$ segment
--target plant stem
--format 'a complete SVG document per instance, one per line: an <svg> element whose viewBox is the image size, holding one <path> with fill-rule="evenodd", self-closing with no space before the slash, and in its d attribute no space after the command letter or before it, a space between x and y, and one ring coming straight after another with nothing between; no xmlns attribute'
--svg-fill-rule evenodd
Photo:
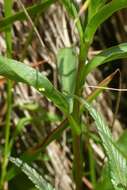
<svg viewBox="0 0 127 190"><path fill-rule="evenodd" d="M82 156L81 141L81 136L77 135L72 132L73 142L73 151L74 157L73 164L74 174L74 178L76 186L76 190L81 190L82 188L82 184L83 168L83 161Z"/></svg>
<svg viewBox="0 0 127 190"><path fill-rule="evenodd" d="M8 80L7 85L7 113L6 118L5 135L5 143L3 159L2 166L1 178L0 185L0 189L4 190L4 186L7 170L8 160L9 154L10 156L9 144L10 128L11 113L12 107L12 81ZM10 59L12 52L12 41L11 26L9 26L6 31L5 34L7 50L7 57L9 57ZM4 0L5 17L11 16L12 14L12 0Z"/></svg>
<svg viewBox="0 0 127 190"><path fill-rule="evenodd" d="M76 185L76 190L82 190L82 186L83 168L83 164L82 147L81 134L79 135L73 132L72 130L73 145L74 161L73 160L74 172L74 177ZM82 68L84 65L87 57L88 49L89 46L87 45L88 46L81 45L79 57L79 62L76 83L75 95L79 97L83 96L82 95L82 82L80 76L81 76ZM81 126L80 109L80 107L79 102L75 99L74 98L74 103L73 112L72 114L74 118L79 125L80 128ZM84 51L84 55L83 53Z"/></svg>

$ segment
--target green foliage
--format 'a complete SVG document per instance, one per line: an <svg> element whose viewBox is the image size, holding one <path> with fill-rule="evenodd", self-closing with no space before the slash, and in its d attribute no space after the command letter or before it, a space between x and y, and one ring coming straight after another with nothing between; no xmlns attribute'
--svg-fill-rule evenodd
<svg viewBox="0 0 127 190"><path fill-rule="evenodd" d="M30 117L23 117L25 118L21 118L18 122L15 130L13 135L13 139L15 139L20 133L21 135L22 130L25 125L27 125L32 122L32 118Z"/></svg>
<svg viewBox="0 0 127 190"><path fill-rule="evenodd" d="M122 153L123 151L123 153L126 157L127 159L127 132L126 129L120 137L118 141L117 140L117 145L121 151Z"/></svg>
<svg viewBox="0 0 127 190"><path fill-rule="evenodd" d="M12 163L13 163L23 171L21 172L24 172L32 182L33 183L34 183L37 189L42 190L55 190L42 176L38 173L37 172L34 168L30 167L27 163L24 163L18 158L11 157L10 160Z"/></svg>
<svg viewBox="0 0 127 190"><path fill-rule="evenodd" d="M113 139L111 132L102 117L92 106L82 99L82 91L87 75L100 65L115 60L125 58L127 57L127 43L120 44L103 51L85 64L87 59L89 47L93 41L94 34L102 23L117 11L127 7L127 0L112 1L100 0L91 0L88 4L88 10L86 9L83 16L79 16L80 9L73 0L60 0L61 4L65 7L67 12L71 17L76 25L79 36L79 53L76 53L77 49L73 47L65 47L58 52L57 58L59 75L59 79L61 86L61 91L55 88L45 75L21 62L1 56L0 57L0 75L17 82L22 82L34 87L40 94L45 96L48 100L53 102L60 110L66 118L57 129L51 132L51 134L38 145L39 151L46 148L53 140L57 139L69 124L72 132L74 160L74 178L76 185L76 190L82 189L83 164L82 157L82 142L81 138L82 132L81 128L82 122L82 106L89 111L90 114L95 121L97 130L106 154L108 160L106 169L108 180L111 180L115 190L123 190L127 188L127 162L125 150L121 145L127 145L124 136L116 143ZM12 168L9 175L6 175L7 160L10 153L11 153L11 149L15 139L21 132L24 126L35 119L26 117L19 120L17 127L11 140L9 141L10 128L7 128L7 143L5 143L5 161L6 165L4 169L2 184L4 183L5 177L9 180L19 173ZM20 159L11 157L10 160L24 172L36 186L39 189L53 189L53 187L32 168L28 164L24 163ZM8 32L8 29L11 29L11 25L16 21L20 21L29 19L23 10L12 15L5 15L8 16L0 20L0 31L4 31ZM39 13L47 9L51 4L55 3L55 0L43 0L38 4L27 8L26 11L30 17L34 17ZM94 100L100 94L101 90L96 90L87 99L88 103ZM35 153L31 159L25 152L22 156L23 160L32 161L37 157ZM38 107L27 106L23 109L28 109L29 111L38 110ZM106 86L112 78L109 78L100 85L102 86ZM45 118L46 119L51 122L53 118L47 114ZM107 177L103 176L102 184L98 184L97 188L99 189ZM11 32L9 31L10 39L8 43L8 47L12 45L11 40ZM6 5L6 10L9 14L12 10ZM38 152L34 146L32 151ZM12 56L8 48L8 53L6 54ZM91 175L95 175L95 171L92 171ZM112 188L110 182L107 186ZM9 88L9 93L11 93L11 88ZM11 146L8 149L8 144ZM84 21L85 26L82 25ZM10 103L11 99L7 102ZM96 177L94 176L94 181Z"/></svg>
<svg viewBox="0 0 127 190"><path fill-rule="evenodd" d="M73 19L77 19L78 17L78 11L76 6L73 0L60 0L60 1L65 7L68 13ZM83 30L82 26L81 21L79 18L76 23L77 29L79 33L80 39L82 42L83 38Z"/></svg>
<svg viewBox="0 0 127 190"><path fill-rule="evenodd" d="M58 69L60 78L61 88L62 86L62 91L66 93L74 93L75 89L75 82L77 69L78 61L77 57L78 58L75 52L75 49L73 48L63 48L65 49L60 49L58 53L57 59L58 65Z"/></svg>
<svg viewBox="0 0 127 190"><path fill-rule="evenodd" d="M9 25L13 24L16 21L21 21L26 20L28 19L25 13L23 12L25 11L22 11L18 12L11 16L6 17L0 20L0 32L5 31ZM28 13L31 17L34 17L40 12L46 11L44 10L49 7L51 4L55 2L55 0L42 0L44 1L40 1L42 2L36 5L32 5L34 6L29 7L26 9Z"/></svg>
<svg viewBox="0 0 127 190"><path fill-rule="evenodd" d="M62 91L62 92L67 94L67 93L71 94L70 93L74 94L75 90L75 83L77 70L78 62L78 58L75 51L75 48L63 48L65 49L60 49L58 53L57 58L58 67L59 75ZM71 113L72 112L73 106L73 102L72 98L68 98L68 99L70 106L71 111L70 109Z"/></svg>
<svg viewBox="0 0 127 190"><path fill-rule="evenodd" d="M95 121L96 126L103 145L109 162L108 162L110 170L111 181L115 189L116 190L124 190L126 187L127 189L127 161L123 154L121 152L118 148L116 143L113 139L110 131L107 125L101 115L90 105L85 101L82 99L81 101L82 103L89 112L92 117Z"/></svg>
<svg viewBox="0 0 127 190"><path fill-rule="evenodd" d="M115 1L114 0L110 2L101 8L92 18L89 22L84 33L85 41L91 44L92 40L93 42L93 37L98 27L107 19L114 13L119 10L124 8L127 7L127 1L125 0L123 0Z"/></svg>
<svg viewBox="0 0 127 190"><path fill-rule="evenodd" d="M111 181L109 173L109 169L110 169L108 165L106 164L102 170L100 179L99 180L95 187L95 190L103 190L101 189L106 190L113 190L114 189L112 184Z"/></svg>
<svg viewBox="0 0 127 190"><path fill-rule="evenodd" d="M91 20L91 19L97 12L97 10L98 12L100 8L102 8L107 0L90 0L89 9L89 19L87 20Z"/></svg>
<svg viewBox="0 0 127 190"><path fill-rule="evenodd" d="M0 75L2 75L10 79L14 80L18 82L22 82L30 85L37 89L40 93L44 95L56 104L63 112L68 113L68 105L66 101L65 96L56 89L54 87L51 83L43 74L32 68L24 64L11 59L10 59L0 56Z"/></svg>
<svg viewBox="0 0 127 190"><path fill-rule="evenodd" d="M109 171L110 169L107 163L106 163L101 173L101 176L96 186L95 190L102 190L100 189L107 190L112 190L113 188L110 178ZM127 145L127 131L125 130L116 143L116 144L119 149L125 156L127 159L127 147L126 149Z"/></svg>
<svg viewBox="0 0 127 190"><path fill-rule="evenodd" d="M74 1L72 0L60 0L67 10L67 11L71 17L72 16L74 19L75 17L75 13L77 12L76 8L74 4Z"/></svg>
<svg viewBox="0 0 127 190"><path fill-rule="evenodd" d="M104 50L93 58L93 59L89 61L89 63L85 66L84 67L83 72L82 74L84 78L84 74L86 77L90 71L91 72L94 71L92 70L103 64L114 60L125 58L127 57L127 43L122 43L120 44L115 46Z"/></svg>

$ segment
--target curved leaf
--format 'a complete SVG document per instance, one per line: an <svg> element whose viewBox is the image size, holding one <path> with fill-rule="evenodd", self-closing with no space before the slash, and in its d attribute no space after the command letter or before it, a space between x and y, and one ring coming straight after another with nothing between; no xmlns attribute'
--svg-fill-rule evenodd
<svg viewBox="0 0 127 190"><path fill-rule="evenodd" d="M115 189L116 190L125 190L127 187L127 161L125 157L118 148L112 137L111 133L108 127L103 118L92 106L82 99L80 98L78 98L85 107L89 112L89 113L95 121L96 126L103 145L108 159L108 163L110 168L111 181Z"/></svg>
<svg viewBox="0 0 127 190"><path fill-rule="evenodd" d="M100 11L99 11L95 14L90 21L87 26L84 34L85 38L85 41L89 43L91 43L93 39L94 34L99 26L114 13L119 10L127 7L127 0L113 0L107 4L100 9Z"/></svg>
<svg viewBox="0 0 127 190"><path fill-rule="evenodd" d="M16 139L15 138L22 132L22 130L24 127L25 126L31 123L32 122L32 118L30 117L24 117L20 119L19 120L16 127L12 138Z"/></svg>
<svg viewBox="0 0 127 190"><path fill-rule="evenodd" d="M57 90L52 84L43 74L32 68L20 62L11 59L5 58L7 57L0 56L0 75L2 75L9 79L14 80L18 82L22 82L34 87L35 88L42 94L44 95L54 103L59 109L65 113L68 113L69 111L69 106L64 95Z"/></svg>
<svg viewBox="0 0 127 190"><path fill-rule="evenodd" d="M94 57L84 68L83 73L83 77L85 73L85 76L88 76L86 75L98 66L108 62L111 61L124 58L127 58L127 43L122 43L122 44L115 46L114 46L103 51Z"/></svg>

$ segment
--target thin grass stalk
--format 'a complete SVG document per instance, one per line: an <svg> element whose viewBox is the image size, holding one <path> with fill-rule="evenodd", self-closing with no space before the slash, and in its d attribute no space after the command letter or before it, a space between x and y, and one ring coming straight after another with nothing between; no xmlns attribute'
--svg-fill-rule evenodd
<svg viewBox="0 0 127 190"><path fill-rule="evenodd" d="M8 160L10 153L9 145L10 129L11 124L10 119L11 121L12 102L12 81L8 80L7 83L7 113L6 117L5 134L5 144L3 156L2 170L1 177L0 185L0 189L5 189L5 181L7 170ZM8 27L5 33L5 37L7 49L6 53L7 55L7 57L11 58L12 52L12 37L11 26L8 26ZM8 17L12 15L12 0L4 0L4 7L5 13L5 17Z"/></svg>
<svg viewBox="0 0 127 190"><path fill-rule="evenodd" d="M30 45L33 38L34 33L35 31L33 27L32 28L30 31L25 43L23 50L22 49L20 60L21 62L24 61L25 58L27 54L27 49L29 45ZM38 13L38 14L34 21L35 25L35 27L36 27L39 21L39 18L41 13Z"/></svg>

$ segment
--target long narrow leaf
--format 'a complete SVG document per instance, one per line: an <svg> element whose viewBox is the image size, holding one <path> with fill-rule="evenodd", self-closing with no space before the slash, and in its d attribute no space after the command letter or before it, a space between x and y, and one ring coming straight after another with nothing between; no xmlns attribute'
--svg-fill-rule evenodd
<svg viewBox="0 0 127 190"><path fill-rule="evenodd" d="M50 81L41 73L34 69L20 62L11 59L5 58L7 57L0 56L0 75L2 75L9 79L14 80L18 82L22 82L30 85L37 89L40 93L44 95L52 101L59 109L65 113L68 113L69 107L67 102L65 96L56 89L54 87Z"/></svg>
<svg viewBox="0 0 127 190"><path fill-rule="evenodd" d="M91 20L88 24L85 31L84 35L85 37L85 41L91 43L93 39L93 37L97 29L100 25L101 24L107 19L114 13L117 11L127 7L127 0L113 0L107 4L96 13L95 16L93 16Z"/></svg>
<svg viewBox="0 0 127 190"><path fill-rule="evenodd" d="M104 89L103 87L109 86L108 85L112 80L113 78L116 74L118 70L117 70L111 74L98 84L97 87L101 87L96 89L96 87L86 98L87 102L91 103L92 101L96 99L99 95L100 94L101 94Z"/></svg>
<svg viewBox="0 0 127 190"><path fill-rule="evenodd" d="M10 160L12 163L13 163L22 170L23 174L24 172L32 182L33 183L34 183L37 189L42 190L56 190L51 186L52 185L48 183L35 169L31 167L26 163L23 163L22 160L21 160L18 158L11 157Z"/></svg>
<svg viewBox="0 0 127 190"><path fill-rule="evenodd" d="M87 74L95 69L96 67L108 62L111 61L119 59L127 58L127 43L124 43L120 44L116 46L109 48L103 51L97 55L85 66L82 74L83 74L82 78L83 76L84 78L84 73L86 77L87 75Z"/></svg>
<svg viewBox="0 0 127 190"><path fill-rule="evenodd" d="M106 1L107 0L92 0L90 1L89 10L89 20L95 15L100 8L102 8L103 5L104 7L104 5Z"/></svg>
<svg viewBox="0 0 127 190"><path fill-rule="evenodd" d="M44 139L38 144L30 148L25 152L22 154L20 158L25 162L26 160L29 165L32 161L36 160L38 156L41 151L45 150L45 149L53 140L57 140L65 129L67 128L68 124L68 120L66 119L55 129ZM9 181L13 179L19 172L20 174L20 171L13 167L9 169L7 174L6 179Z"/></svg>
<svg viewBox="0 0 127 190"><path fill-rule="evenodd" d="M110 169L111 181L115 189L116 190L125 190L127 187L127 161L123 154L121 152L116 145L116 144L113 139L110 131L102 116L89 104L81 98L79 99L85 107L89 112L92 117L95 121L96 126L103 145L107 156L108 158L108 162Z"/></svg>

